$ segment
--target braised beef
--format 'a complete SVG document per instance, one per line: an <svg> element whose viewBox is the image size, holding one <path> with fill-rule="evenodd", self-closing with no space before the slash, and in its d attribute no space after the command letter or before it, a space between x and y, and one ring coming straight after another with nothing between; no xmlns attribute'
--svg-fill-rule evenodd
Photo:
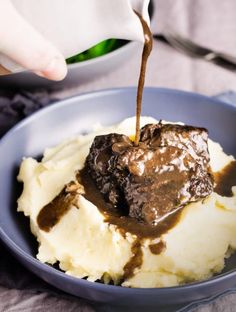
<svg viewBox="0 0 236 312"><path fill-rule="evenodd" d="M95 138L86 161L86 168L106 201L110 203L128 215L151 225L156 225L164 217L182 207L188 203L193 202L206 197L213 191L213 179L210 172L208 147L207 144L208 134L206 129L180 125L164 124L160 123L156 124L147 125L141 129L140 141L137 147L127 136L113 133L113 134L98 136Z"/></svg>

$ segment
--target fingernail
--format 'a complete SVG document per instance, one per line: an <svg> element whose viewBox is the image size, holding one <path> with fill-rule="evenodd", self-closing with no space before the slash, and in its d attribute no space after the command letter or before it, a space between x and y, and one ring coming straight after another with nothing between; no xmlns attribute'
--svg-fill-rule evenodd
<svg viewBox="0 0 236 312"><path fill-rule="evenodd" d="M35 73L38 75L45 78L57 81L64 79L67 73L67 66L64 58L62 57L54 57L48 65L43 71L37 72Z"/></svg>

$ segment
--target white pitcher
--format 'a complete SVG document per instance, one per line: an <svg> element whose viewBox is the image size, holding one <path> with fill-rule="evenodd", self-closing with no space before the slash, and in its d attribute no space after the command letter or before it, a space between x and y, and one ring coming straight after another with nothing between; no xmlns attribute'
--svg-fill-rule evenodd
<svg viewBox="0 0 236 312"><path fill-rule="evenodd" d="M111 38L124 39L144 42L143 30L139 19L134 12L135 9L149 24L148 8L149 0L9 0L21 14L28 21L40 32L59 49L66 58L81 52L93 46L99 42ZM13 72L21 70L19 66L5 56L0 54L0 63L6 68Z"/></svg>

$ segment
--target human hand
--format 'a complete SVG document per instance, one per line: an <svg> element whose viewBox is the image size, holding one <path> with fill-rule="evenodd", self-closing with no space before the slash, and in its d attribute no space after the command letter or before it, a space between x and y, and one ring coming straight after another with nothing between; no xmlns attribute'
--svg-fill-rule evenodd
<svg viewBox="0 0 236 312"><path fill-rule="evenodd" d="M67 75L67 69L65 60L63 56L57 48L47 40L28 23L17 11L9 0L0 0L0 50L1 58L8 57L24 68L33 72L40 76L53 80L61 80ZM0 75L11 73L0 64Z"/></svg>

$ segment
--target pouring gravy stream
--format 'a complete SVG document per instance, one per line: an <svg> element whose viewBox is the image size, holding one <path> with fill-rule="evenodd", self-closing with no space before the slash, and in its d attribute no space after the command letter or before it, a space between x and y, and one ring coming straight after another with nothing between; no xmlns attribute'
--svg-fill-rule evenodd
<svg viewBox="0 0 236 312"><path fill-rule="evenodd" d="M136 12L135 12L139 18L143 28L144 38L144 46L142 56L141 66L138 85L137 93L136 106L136 123L135 142L134 140L136 147L139 143L140 135L140 121L142 105L142 99L145 80L146 71L146 67L148 59L149 56L152 50L153 44L153 37L150 29L147 23L143 18L141 15Z"/></svg>

